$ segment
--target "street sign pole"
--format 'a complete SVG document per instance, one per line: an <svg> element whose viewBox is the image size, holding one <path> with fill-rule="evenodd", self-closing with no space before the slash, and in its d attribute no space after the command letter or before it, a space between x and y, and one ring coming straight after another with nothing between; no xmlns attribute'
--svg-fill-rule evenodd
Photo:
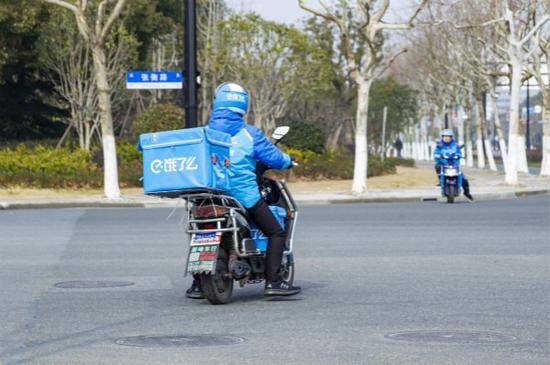
<svg viewBox="0 0 550 365"><path fill-rule="evenodd" d="M185 105L185 128L192 128L197 126L198 112L197 99L197 75L196 52L196 15L195 0L184 0L184 43L185 52L184 59L185 87L184 85Z"/></svg>

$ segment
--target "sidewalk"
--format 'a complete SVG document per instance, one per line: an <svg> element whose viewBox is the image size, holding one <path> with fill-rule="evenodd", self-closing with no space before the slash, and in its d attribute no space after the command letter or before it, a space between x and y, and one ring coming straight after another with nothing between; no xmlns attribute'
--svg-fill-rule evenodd
<svg viewBox="0 0 550 365"><path fill-rule="evenodd" d="M295 194L295 198L303 203L357 203L380 202L399 202L443 200L440 193L440 188L435 186L437 182L432 162L417 162L417 170L421 170L430 177L428 183L410 187L388 188L377 188L375 182L377 178L369 179L369 188L366 194L359 196L352 195L350 191L351 181L347 182L348 189L329 193L311 192ZM550 193L550 177L542 177L525 174L519 174L520 185L516 186L509 186L504 183L504 174L500 172L494 172L487 169L482 169L464 167L463 170L470 181L472 193L476 201L483 200L508 199L533 195ZM461 196L456 201L466 201L467 199Z"/></svg>
<svg viewBox="0 0 550 365"><path fill-rule="evenodd" d="M439 188L435 186L436 179L432 164L428 162L417 162L417 168L407 168L399 167L397 175L387 175L369 179L369 188L367 193L359 196L351 195L351 181L315 181L290 183L290 188L298 204L364 203L375 202L404 202L433 201L441 199ZM174 207L182 204L182 200L156 198L143 195L140 189L125 189L121 200L106 200L98 191L86 192L59 192L44 190L35 190L15 192L0 190L0 209L70 208L79 207L83 208L96 207ZM471 190L476 200L508 199L537 194L550 194L550 178L545 178L524 174L520 174L520 185L515 187L507 186L504 182L504 175L501 173L473 168L463 168L470 181ZM465 199L460 196L459 201Z"/></svg>

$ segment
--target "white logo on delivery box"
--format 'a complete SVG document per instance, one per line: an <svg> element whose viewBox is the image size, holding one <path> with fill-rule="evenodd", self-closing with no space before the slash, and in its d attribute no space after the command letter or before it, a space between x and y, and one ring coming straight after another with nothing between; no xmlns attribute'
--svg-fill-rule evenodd
<svg viewBox="0 0 550 365"><path fill-rule="evenodd" d="M193 171L198 169L198 165L196 163L196 159L195 155L190 157L170 158L163 160L157 159L151 162L150 169L154 174L167 173L186 171Z"/></svg>

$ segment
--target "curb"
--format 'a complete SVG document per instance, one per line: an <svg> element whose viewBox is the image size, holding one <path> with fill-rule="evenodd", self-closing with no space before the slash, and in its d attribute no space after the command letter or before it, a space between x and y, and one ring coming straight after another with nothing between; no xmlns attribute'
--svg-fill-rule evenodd
<svg viewBox="0 0 550 365"><path fill-rule="evenodd" d="M92 202L62 201L60 202L18 202L12 203L0 202L0 210L34 209L54 209L77 208L144 208L146 204L134 202L116 202L102 201Z"/></svg>
<svg viewBox="0 0 550 365"><path fill-rule="evenodd" d="M12 203L0 201L0 210L35 209L54 209L77 208L172 208L178 206L172 201L149 201L145 202L133 201L123 201L68 201L46 202L16 202ZM407 197L366 197L335 199L321 199L303 200L299 198L295 199L298 204L305 205L334 204L355 204L378 203L396 203L419 202L432 202L443 201L442 196L434 195ZM475 196L476 201L484 201L523 198L531 196L550 194L550 189L541 189L537 190L517 191L497 193L489 193L479 194ZM466 199L459 199L466 201Z"/></svg>

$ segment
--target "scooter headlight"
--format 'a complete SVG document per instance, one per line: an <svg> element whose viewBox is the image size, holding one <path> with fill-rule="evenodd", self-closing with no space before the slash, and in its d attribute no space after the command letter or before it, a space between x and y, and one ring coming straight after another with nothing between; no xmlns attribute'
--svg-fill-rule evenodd
<svg viewBox="0 0 550 365"><path fill-rule="evenodd" d="M447 176L454 177L458 175L458 170L455 168L449 168L445 169L445 176Z"/></svg>

